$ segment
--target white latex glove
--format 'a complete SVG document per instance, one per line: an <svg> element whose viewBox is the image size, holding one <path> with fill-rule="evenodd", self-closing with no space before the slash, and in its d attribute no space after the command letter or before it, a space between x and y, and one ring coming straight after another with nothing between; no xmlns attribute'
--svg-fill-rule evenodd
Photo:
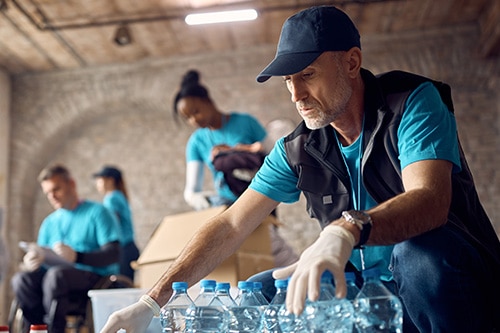
<svg viewBox="0 0 500 333"><path fill-rule="evenodd" d="M29 271L34 271L38 269L42 264L44 261L44 255L40 252L33 249L34 250L30 250L24 255L23 260L23 266L24 270Z"/></svg>
<svg viewBox="0 0 500 333"><path fill-rule="evenodd" d="M153 299L146 295L143 295L139 301L129 306L115 312L110 315L106 323L100 333L115 333L121 329L125 329L127 333L144 333L152 320L153 316L158 316L160 312L160 307Z"/></svg>
<svg viewBox="0 0 500 333"><path fill-rule="evenodd" d="M184 197L186 202L193 208L196 210L201 210L206 209L210 207L210 204L208 200L208 192L192 192L188 193L185 193Z"/></svg>
<svg viewBox="0 0 500 333"><path fill-rule="evenodd" d="M58 255L68 261L72 263L76 262L77 257L77 253L70 247L62 243L56 243L53 247L53 251Z"/></svg>
<svg viewBox="0 0 500 333"><path fill-rule="evenodd" d="M286 304L288 311L298 315L303 312L306 295L312 302L319 297L319 289L321 276L325 270L329 270L334 276L336 288L336 297L341 298L346 296L346 285L344 271L347 262L354 246L355 239L351 232L341 226L335 225L329 225L323 229L316 241L304 251L300 257L299 261L291 265L273 272L274 279L285 279L291 275L287 291Z"/></svg>

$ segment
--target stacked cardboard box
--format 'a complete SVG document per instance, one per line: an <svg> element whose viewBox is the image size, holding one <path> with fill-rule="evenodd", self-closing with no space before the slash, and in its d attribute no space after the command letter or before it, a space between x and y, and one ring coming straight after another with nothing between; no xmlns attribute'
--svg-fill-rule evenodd
<svg viewBox="0 0 500 333"><path fill-rule="evenodd" d="M199 227L210 218L223 211L227 208L223 206L200 211L189 212L165 217L153 233L151 238L135 264L136 272L136 282L140 288L150 288L160 277L177 257ZM234 286L240 280L244 280L254 274L274 267L274 262L271 250L271 242L269 230L270 224L277 221L270 215L247 239L235 253L228 258L206 277L214 280L229 282Z"/></svg>

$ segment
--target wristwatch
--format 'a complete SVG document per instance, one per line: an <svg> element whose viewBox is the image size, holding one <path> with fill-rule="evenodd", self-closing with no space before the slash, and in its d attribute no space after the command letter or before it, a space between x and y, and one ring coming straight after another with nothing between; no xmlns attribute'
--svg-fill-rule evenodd
<svg viewBox="0 0 500 333"><path fill-rule="evenodd" d="M360 247L366 243L369 237L372 226L372 220L370 216L366 212L359 210L350 210L348 211L343 211L342 214L343 218L349 223L356 225L360 231L360 239L356 247Z"/></svg>

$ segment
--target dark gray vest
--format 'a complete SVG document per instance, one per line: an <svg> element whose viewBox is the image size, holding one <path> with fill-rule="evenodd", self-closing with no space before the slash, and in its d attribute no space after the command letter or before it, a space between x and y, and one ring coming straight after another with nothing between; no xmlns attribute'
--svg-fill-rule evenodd
<svg viewBox="0 0 500 333"><path fill-rule="evenodd" d="M450 112L454 112L450 87L446 84L406 72L396 71L376 76L363 68L361 73L365 84L365 112L364 153L362 163L362 182L369 193L379 204L403 192L403 188L400 163L398 159L397 132L402 116L406 99L423 82L432 82L438 90L443 101L447 106ZM350 179L333 131L330 126L315 130L309 130L303 122L285 139L285 149L288 162L298 177L297 187L302 190L307 200L307 209L311 217L318 219L322 228L335 219L339 218L343 210L353 209ZM462 233L481 249L490 254L500 264L500 243L488 217L479 200L470 171L461 147L460 154L462 171L452 176L453 196L448 218L448 224Z"/></svg>

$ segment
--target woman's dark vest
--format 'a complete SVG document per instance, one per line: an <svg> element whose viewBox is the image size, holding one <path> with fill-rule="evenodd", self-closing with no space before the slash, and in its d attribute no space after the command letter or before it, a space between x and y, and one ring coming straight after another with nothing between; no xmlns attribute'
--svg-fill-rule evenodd
<svg viewBox="0 0 500 333"><path fill-rule="evenodd" d="M362 69L361 73L365 86L365 131L363 136L362 181L369 193L379 204L403 192L401 169L398 157L397 132L402 116L406 99L423 82L432 82L439 91L441 98L448 108L450 112L454 112L450 87L446 84L413 74L399 71L389 72L376 77L367 70ZM328 126L315 130L309 130L303 122L285 139L285 149L288 162L298 177L297 187L302 190L307 200L307 209L311 217L318 219L322 228L341 215L342 211L354 208L351 199L351 185L349 176L332 128ZM488 252L500 265L500 242L479 200L469 168L459 142L462 171L452 175L453 196L448 218L448 225L460 231L483 251Z"/></svg>

